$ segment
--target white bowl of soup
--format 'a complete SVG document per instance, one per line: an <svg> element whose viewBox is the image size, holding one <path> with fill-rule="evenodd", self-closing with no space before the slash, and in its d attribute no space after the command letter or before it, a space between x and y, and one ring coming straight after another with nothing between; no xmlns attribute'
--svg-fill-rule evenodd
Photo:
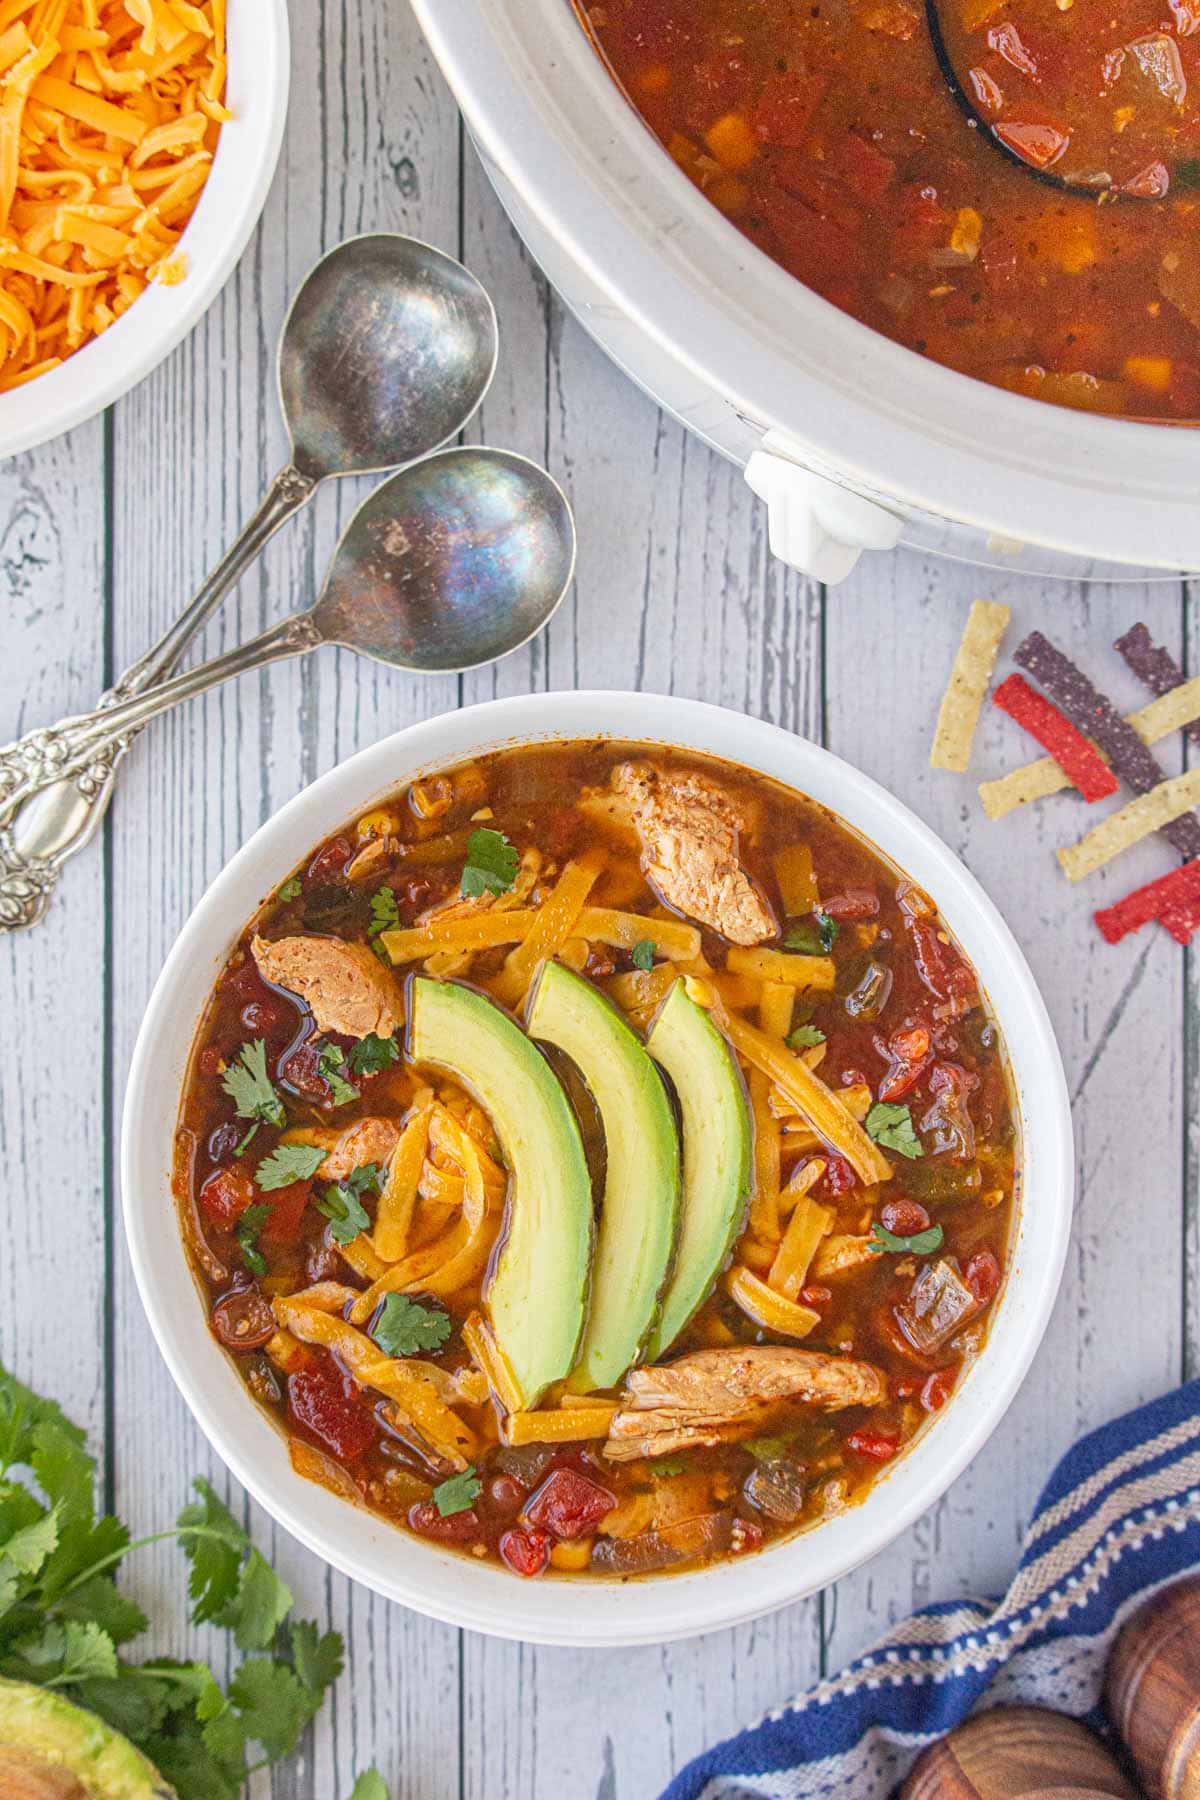
<svg viewBox="0 0 1200 1800"><path fill-rule="evenodd" d="M4 356L0 361L0 455L14 455L69 430L115 402L154 369L199 321L234 268L264 207L283 139L289 83L289 36L286 0L209 0L186 15L164 9L137 34L127 8L101 8L103 28L111 32L112 83L98 85L87 67L90 52L65 51L35 79L28 102L50 110L70 142L80 141L77 162L61 146L36 158L24 152L9 230L14 261L0 272ZM39 197L55 188L55 164L64 202L52 228L39 215ZM65 24L86 24L73 0ZM50 53L50 40L33 42L32 54ZM74 58L80 64L75 81L67 78Z"/></svg>
<svg viewBox="0 0 1200 1800"><path fill-rule="evenodd" d="M148 1006L129 1078L121 1155L126 1226L137 1281L156 1339L189 1406L219 1455L269 1513L322 1558L381 1593L454 1625L540 1642L607 1645L677 1638L746 1620L812 1592L874 1555L944 1493L999 1423L1040 1342L1060 1280L1073 1202L1072 1135L1062 1067L1041 998L1004 920L956 857L885 790L818 746L723 708L635 693L562 693L489 702L413 726L336 767L265 823L214 882L181 932Z"/></svg>

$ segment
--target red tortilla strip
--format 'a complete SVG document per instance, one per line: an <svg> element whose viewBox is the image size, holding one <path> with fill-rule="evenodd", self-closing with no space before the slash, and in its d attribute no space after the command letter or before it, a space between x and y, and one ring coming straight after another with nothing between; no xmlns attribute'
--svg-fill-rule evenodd
<svg viewBox="0 0 1200 1800"><path fill-rule="evenodd" d="M1118 780L1094 747L1057 708L1019 675L1013 673L993 693L993 703L1011 717L1051 755L1089 804L1108 797L1118 791Z"/></svg>
<svg viewBox="0 0 1200 1800"><path fill-rule="evenodd" d="M1164 772L1130 725L1117 712L1108 697L1095 688L1085 674L1039 632L1032 632L1016 649L1013 659L1045 689L1075 727L1095 742L1108 757L1117 775L1124 779L1135 794L1142 797L1165 782ZM1161 832L1186 859L1200 857L1200 820L1192 810L1170 814Z"/></svg>
<svg viewBox="0 0 1200 1800"><path fill-rule="evenodd" d="M1130 893L1110 907L1097 911L1094 916L1097 925L1107 942L1114 945L1125 936L1158 919L1180 942L1189 943L1191 932L1200 927L1200 862L1191 862Z"/></svg>
<svg viewBox="0 0 1200 1800"><path fill-rule="evenodd" d="M1133 672L1156 696L1161 697L1183 685L1188 678L1165 648L1154 643L1144 622L1137 622L1113 645ZM1200 719L1184 725L1185 734L1194 742L1200 745Z"/></svg>

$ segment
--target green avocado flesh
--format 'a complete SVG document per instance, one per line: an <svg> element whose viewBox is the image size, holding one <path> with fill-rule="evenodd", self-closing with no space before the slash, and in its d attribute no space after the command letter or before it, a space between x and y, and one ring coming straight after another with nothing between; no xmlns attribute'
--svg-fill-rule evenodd
<svg viewBox="0 0 1200 1800"><path fill-rule="evenodd" d="M174 1800L174 1790L161 1778L148 1760L129 1742L92 1713L74 1705L52 1691L29 1684L0 1680L0 1792L6 1800L117 1800Z"/></svg>
<svg viewBox="0 0 1200 1800"><path fill-rule="evenodd" d="M543 1055L506 1013L476 990L419 976L412 983L409 1053L415 1060L443 1068L475 1095L492 1120L510 1177L505 1235L486 1294L492 1326L511 1367L526 1408L533 1408L549 1383L565 1379L574 1364L584 1322L592 1240L592 1189L579 1127L564 1090Z"/></svg>
<svg viewBox="0 0 1200 1800"><path fill-rule="evenodd" d="M656 1361L671 1345L710 1291L740 1230L751 1185L752 1125L745 1089L731 1051L705 1011L689 998L682 981L676 982L663 1003L647 1039L647 1051L670 1077L681 1106L683 1151L683 1189L681 1226L673 1271L646 1348L647 1361Z"/></svg>
<svg viewBox="0 0 1200 1800"><path fill-rule="evenodd" d="M606 1171L586 1327L569 1388L587 1392L616 1385L637 1356L651 1328L672 1258L680 1206L680 1155L673 1112L661 1076L630 1026L590 983L556 962L544 966L527 1017L528 1033L561 1049L578 1068L600 1112L606 1147Z"/></svg>

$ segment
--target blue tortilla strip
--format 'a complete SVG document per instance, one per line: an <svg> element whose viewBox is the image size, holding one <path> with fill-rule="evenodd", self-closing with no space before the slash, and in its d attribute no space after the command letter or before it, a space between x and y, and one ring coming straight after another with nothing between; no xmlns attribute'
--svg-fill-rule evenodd
<svg viewBox="0 0 1200 1800"><path fill-rule="evenodd" d="M1073 725L1100 746L1116 771L1136 794L1145 794L1167 778L1156 759L1115 707L1066 656L1036 630L1017 647L1013 659L1037 680ZM1192 811L1163 826L1162 833L1181 855L1188 859L1200 856L1200 818Z"/></svg>
<svg viewBox="0 0 1200 1800"><path fill-rule="evenodd" d="M1132 671L1156 696L1161 697L1184 684L1187 677L1166 649L1154 643L1145 624L1138 621L1121 637L1115 641L1114 647L1124 659ZM1183 726L1185 735L1200 746L1200 719Z"/></svg>

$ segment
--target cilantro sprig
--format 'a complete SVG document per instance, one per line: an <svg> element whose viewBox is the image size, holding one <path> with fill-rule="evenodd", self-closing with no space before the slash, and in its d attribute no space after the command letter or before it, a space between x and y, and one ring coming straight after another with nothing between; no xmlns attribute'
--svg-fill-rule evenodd
<svg viewBox="0 0 1200 1800"><path fill-rule="evenodd" d="M344 1078L347 1065L346 1055L339 1047L331 1043L325 1043L321 1048L318 1058L318 1072L330 1086L332 1105L339 1106L352 1102L359 1097L357 1089Z"/></svg>
<svg viewBox="0 0 1200 1800"><path fill-rule="evenodd" d="M514 884L519 864L518 852L503 833L487 827L481 827L473 831L468 838L465 864L461 875L460 890L463 897L476 898L486 895L499 895L509 891Z"/></svg>
<svg viewBox="0 0 1200 1800"><path fill-rule="evenodd" d="M292 876L281 885L276 894L276 900L281 903L288 903L300 897L302 890L302 882L298 876Z"/></svg>
<svg viewBox="0 0 1200 1800"><path fill-rule="evenodd" d="M869 1136L882 1146L912 1161L923 1157L924 1150L913 1125L910 1108L907 1104L876 1102L865 1117L865 1128Z"/></svg>
<svg viewBox="0 0 1200 1800"><path fill-rule="evenodd" d="M0 1676L49 1688L95 1713L137 1745L184 1800L239 1800L250 1774L292 1754L343 1666L341 1636L292 1617L292 1593L206 1481L196 1481L197 1499L182 1510L175 1528L135 1540L120 1519L96 1514L96 1466L82 1433L53 1402L43 1399L0 1368ZM149 1627L145 1613L116 1586L123 1559L148 1544L177 1539L190 1565L191 1620L225 1627L244 1656L224 1689L206 1663L133 1659L128 1647ZM387 1800L387 1786L370 1770L355 1785L356 1800Z"/></svg>
<svg viewBox="0 0 1200 1800"><path fill-rule="evenodd" d="M826 1034L814 1025L805 1023L798 1026L785 1037L786 1046L794 1051L816 1047L826 1042Z"/></svg>
<svg viewBox="0 0 1200 1800"><path fill-rule="evenodd" d="M261 1277L268 1272L267 1261L258 1247L259 1235L270 1216L271 1208L264 1203L254 1203L244 1209L236 1224L235 1235L245 1266L254 1274Z"/></svg>
<svg viewBox="0 0 1200 1800"><path fill-rule="evenodd" d="M403 1294L389 1293L385 1298L380 1314L369 1335L387 1356L408 1357L423 1351L436 1350L444 1344L451 1332L451 1321L447 1313Z"/></svg>
<svg viewBox="0 0 1200 1800"><path fill-rule="evenodd" d="M656 948L655 940L648 938L639 941L634 947L631 953L631 958L635 967L642 972L649 972L653 967Z"/></svg>
<svg viewBox="0 0 1200 1800"><path fill-rule="evenodd" d="M813 955L828 955L839 934L840 926L830 915L818 909L812 915L813 923L799 922L791 924L785 932L783 943L785 949Z"/></svg>
<svg viewBox="0 0 1200 1800"><path fill-rule="evenodd" d="M329 1186L312 1204L330 1221L330 1235L338 1245L346 1245L370 1226L370 1218L362 1204L361 1195L381 1191L384 1175L383 1166L378 1163L358 1164L345 1179Z"/></svg>
<svg viewBox="0 0 1200 1800"><path fill-rule="evenodd" d="M445 1517L470 1509L479 1497L482 1487L481 1481L477 1478L474 1465L470 1465L466 1470L445 1480L433 1489L431 1498L440 1516Z"/></svg>
<svg viewBox="0 0 1200 1800"><path fill-rule="evenodd" d="M385 949L377 940L384 931L399 928L401 923L395 892L391 887L383 886L372 895L370 901L370 919L367 930L368 940L382 960L389 962Z"/></svg>
<svg viewBox="0 0 1200 1800"><path fill-rule="evenodd" d="M258 1188L265 1192L274 1191L312 1177L328 1153L323 1147L300 1143L282 1143L259 1163L255 1172L255 1181Z"/></svg>
<svg viewBox="0 0 1200 1800"><path fill-rule="evenodd" d="M265 1039L257 1039L242 1045L236 1057L227 1067L222 1078L222 1086L234 1103L237 1116L283 1128L287 1123L287 1115L282 1101L267 1072Z"/></svg>
<svg viewBox="0 0 1200 1800"><path fill-rule="evenodd" d="M874 1221L867 1247L870 1252L877 1254L887 1253L902 1254L928 1254L940 1249L944 1238L943 1226L935 1224L920 1232L909 1236L898 1236L889 1231L880 1221Z"/></svg>
<svg viewBox="0 0 1200 1800"><path fill-rule="evenodd" d="M400 1050L394 1037L383 1037L372 1032L352 1046L348 1061L351 1074L360 1077L369 1076L380 1072L400 1060Z"/></svg>

